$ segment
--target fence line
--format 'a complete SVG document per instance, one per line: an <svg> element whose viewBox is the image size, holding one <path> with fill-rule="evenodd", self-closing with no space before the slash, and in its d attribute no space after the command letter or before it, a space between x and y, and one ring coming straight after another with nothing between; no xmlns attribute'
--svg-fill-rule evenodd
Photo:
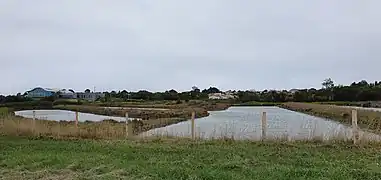
<svg viewBox="0 0 381 180"><path fill-rule="evenodd" d="M142 132L147 130L142 128L143 123L136 120L130 120L128 112L125 113L125 123L121 122L117 127L111 123L98 124L96 123L88 123L90 124L83 123L79 124L79 114L77 110L75 113L75 132L70 130L73 126L73 122L65 124L57 123L45 121L37 121L36 112L37 111L33 111L33 116L32 121L30 120L18 118L14 118L14 126L16 133L21 134L26 132L24 131L28 131L35 135L39 134L42 132L51 135L55 135L59 137L63 137L68 134L74 132L74 136L83 136L88 135L92 137L101 137L105 134L108 138L117 137L130 138ZM352 113L351 122L352 131L351 138L354 144L359 144L361 139L360 136L364 137L363 133L358 126L358 113L356 109L353 109L351 113ZM267 112L263 111L260 115L260 119L261 125L260 124L261 133L260 140L269 140L271 136L269 136L269 125L267 117ZM191 138L196 140L196 133L202 134L201 130L196 130L200 132L196 132L195 112L192 112L190 121L191 129ZM7 121L2 121L2 128L7 129L6 125ZM162 119L158 119L156 120L162 122ZM271 126L272 121L270 121ZM71 124L71 127L68 126ZM106 126L102 126L105 124Z"/></svg>

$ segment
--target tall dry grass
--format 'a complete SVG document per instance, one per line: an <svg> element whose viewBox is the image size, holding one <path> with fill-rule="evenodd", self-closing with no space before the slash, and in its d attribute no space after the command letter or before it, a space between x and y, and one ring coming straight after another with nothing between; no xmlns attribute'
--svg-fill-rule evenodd
<svg viewBox="0 0 381 180"><path fill-rule="evenodd" d="M352 117L351 114L352 108L336 106L332 105L328 105L309 103L297 103L293 102L291 103L285 103L280 106L283 108L288 109L294 111L300 112L316 116L330 119L335 120L347 125L351 125L352 121ZM381 112L369 110L361 109L356 109L358 113L358 123L359 127L365 130L369 130L377 134L381 134Z"/></svg>
<svg viewBox="0 0 381 180"><path fill-rule="evenodd" d="M56 122L58 121L40 120L35 120L13 116L3 116L0 121L1 123L0 129L0 133L6 135L23 136L40 137L69 138L76 138L99 139L120 139L126 137L126 128L125 123L116 123L111 121L91 122L92 123L86 122L80 123L76 126L75 122L64 121Z"/></svg>
<svg viewBox="0 0 381 180"><path fill-rule="evenodd" d="M36 120L9 115L8 114L0 116L0 134L6 135L38 137L49 137L65 139L75 138L92 139L126 139L128 134L136 135L154 128L162 127L168 124L172 124L178 122L183 121L183 119L175 118L154 119L142 121L130 121L129 126L133 126L133 132L129 133L126 122L120 122L112 120L105 120L97 122L92 122L88 121L84 122L79 122L77 127L74 121L62 121L40 120Z"/></svg>

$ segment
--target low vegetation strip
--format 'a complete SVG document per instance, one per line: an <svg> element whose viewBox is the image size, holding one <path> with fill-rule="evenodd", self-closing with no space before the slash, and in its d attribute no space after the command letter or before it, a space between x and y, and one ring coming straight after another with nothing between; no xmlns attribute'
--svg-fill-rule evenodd
<svg viewBox="0 0 381 180"><path fill-rule="evenodd" d="M351 117L352 119L351 113L352 109L350 108L331 105L326 105L311 103L301 103L291 102L289 103L283 103L280 107L294 111L300 112L316 116L330 119L335 120L348 125L351 125ZM374 132L379 133L381 132L381 112L372 111L357 109L358 113L358 124L361 128L371 130Z"/></svg>
<svg viewBox="0 0 381 180"><path fill-rule="evenodd" d="M205 109L199 108L172 109L165 111L161 111L145 109L144 110L140 109L136 109L114 108L108 108L96 106L73 105L58 105L53 107L55 109L77 111L85 113L89 113L101 115L114 116L124 117L127 111L129 116L129 117L136 118L141 118L144 120L150 119L169 118L190 118L193 111L195 111L197 117L204 117L210 115Z"/></svg>
<svg viewBox="0 0 381 180"><path fill-rule="evenodd" d="M236 104L233 105L235 106L277 106L283 103L279 102L263 102L251 101L249 102L242 103Z"/></svg>
<svg viewBox="0 0 381 180"><path fill-rule="evenodd" d="M135 141L105 141L73 140L69 141L42 139L29 139L4 136L0 137L0 177L11 180L16 179L129 179L210 179L228 180L233 179L255 179L259 180L288 179L381 179L381 173L380 158L379 153L381 149L380 145L373 145L369 147L360 148L344 144L331 145L308 143L280 143L218 140L193 142L188 140L178 139Z"/></svg>
<svg viewBox="0 0 381 180"><path fill-rule="evenodd" d="M334 105L343 106L353 106L362 107L366 107L381 108L381 101L360 101L356 102L346 101L333 101L329 102L317 102L315 103L324 104Z"/></svg>

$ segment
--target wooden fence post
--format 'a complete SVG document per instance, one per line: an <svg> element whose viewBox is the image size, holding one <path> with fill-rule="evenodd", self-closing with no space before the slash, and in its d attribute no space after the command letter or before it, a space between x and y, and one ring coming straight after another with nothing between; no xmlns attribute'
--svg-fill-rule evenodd
<svg viewBox="0 0 381 180"><path fill-rule="evenodd" d="M262 128L261 127L262 131L262 140L265 140L266 139L267 125L267 117L266 112L262 112L261 124Z"/></svg>
<svg viewBox="0 0 381 180"><path fill-rule="evenodd" d="M36 112L37 111L33 110L33 120L32 125L33 123L32 127L33 125L32 129L33 127L32 131L34 135L35 134L36 122Z"/></svg>
<svg viewBox="0 0 381 180"><path fill-rule="evenodd" d="M125 135L127 139L129 135L128 127L130 126L128 125L129 123L128 124L129 120L128 112L126 112L125 115L125 132L126 134Z"/></svg>
<svg viewBox="0 0 381 180"><path fill-rule="evenodd" d="M357 111L358 110L352 110L352 126L353 140L354 144L358 144L359 137L357 136L359 136L357 118L358 118Z"/></svg>
<svg viewBox="0 0 381 180"><path fill-rule="evenodd" d="M79 113L77 110L75 113L75 125L78 130L78 128L79 114Z"/></svg>
<svg viewBox="0 0 381 180"><path fill-rule="evenodd" d="M195 137L195 112L192 112L191 121L191 128L192 138L194 141Z"/></svg>

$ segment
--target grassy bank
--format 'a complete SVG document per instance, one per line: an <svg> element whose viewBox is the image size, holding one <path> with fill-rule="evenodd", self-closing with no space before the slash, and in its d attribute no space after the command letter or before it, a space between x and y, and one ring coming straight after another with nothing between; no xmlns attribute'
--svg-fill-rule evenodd
<svg viewBox="0 0 381 180"><path fill-rule="evenodd" d="M366 107L381 108L381 102L379 101L361 101L357 102L345 101L333 101L331 102L316 102L314 103L323 104L335 105L342 106L353 106L362 107Z"/></svg>
<svg viewBox="0 0 381 180"><path fill-rule="evenodd" d="M283 103L279 102L265 102L249 101L251 102L241 103L235 104L232 106L278 106Z"/></svg>
<svg viewBox="0 0 381 180"><path fill-rule="evenodd" d="M230 103L228 102L224 102L208 100L209 101L203 100L192 100L188 101L137 101L115 102L97 102L90 104L95 106L112 107L121 107L142 108L149 108L170 109L174 109L195 108L202 108L208 111L214 111L227 109L230 105Z"/></svg>
<svg viewBox="0 0 381 180"><path fill-rule="evenodd" d="M74 105L58 105L53 107L55 109L68 110L102 115L124 117L127 111L130 117L135 118L141 118L145 120L151 119L168 118L190 118L193 111L195 112L197 117L204 117L210 115L205 109L199 108L195 108L173 109L162 110L148 109L138 109L143 107L134 108L120 107L108 108L97 106Z"/></svg>
<svg viewBox="0 0 381 180"><path fill-rule="evenodd" d="M243 179L291 179L381 179L380 155L381 146L375 145L370 147L360 148L344 144L330 145L307 143L268 143L241 141L221 141L223 140L193 142L179 139L175 140L119 141L98 141L76 140L69 141L15 138L2 136L0 140L0 177L11 180L16 179L171 179L175 180L182 179Z"/></svg>
<svg viewBox="0 0 381 180"><path fill-rule="evenodd" d="M297 103L293 102L291 103L283 103L280 107L291 110L308 114L320 117L332 119L351 126L351 117L352 119L351 113L352 109L344 107L329 105L325 105L313 103ZM364 129L368 129L373 131L379 133L381 132L381 112L370 111L358 109L358 121L359 127Z"/></svg>
<svg viewBox="0 0 381 180"><path fill-rule="evenodd" d="M130 102L108 103L96 103L85 105L56 105L52 108L57 109L76 111L103 115L114 116L124 116L127 111L129 116L135 118L149 119L168 118L190 118L193 111L196 113L196 117L205 117L209 115L208 111L226 110L231 105L227 103L223 103L204 101L195 101L183 102L178 104L176 101L150 102ZM114 107L112 108L104 108L106 107Z"/></svg>
<svg viewBox="0 0 381 180"><path fill-rule="evenodd" d="M43 109L57 109L77 111L102 115L117 116L124 116L128 109L129 114L131 117L148 119L167 118L189 118L192 112L196 112L196 117L204 117L209 115L208 111L226 110L231 105L227 102L209 101L198 100L184 101L137 101L115 102L96 102L74 101L64 100L60 99L53 102L47 101L41 101L37 100L33 101L19 102L0 104L0 108L7 108L10 112L22 110ZM106 109L103 107L115 107L111 109ZM126 108L126 109L117 109L116 107ZM165 109L168 111L159 111Z"/></svg>

